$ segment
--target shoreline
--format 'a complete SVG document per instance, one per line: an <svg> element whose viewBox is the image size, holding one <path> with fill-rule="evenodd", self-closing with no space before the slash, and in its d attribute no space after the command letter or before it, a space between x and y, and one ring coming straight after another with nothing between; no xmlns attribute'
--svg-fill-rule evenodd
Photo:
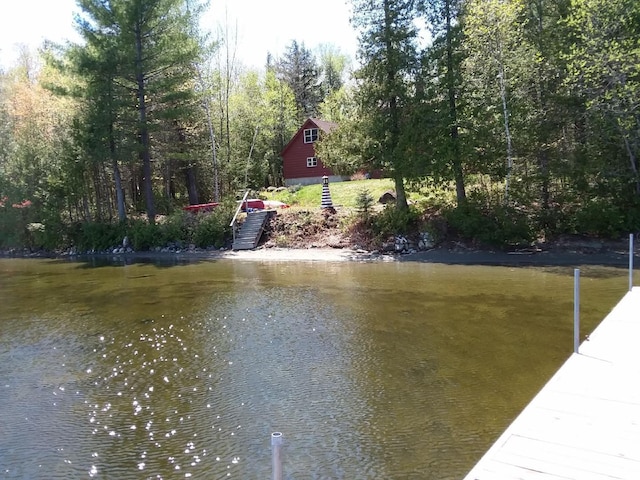
<svg viewBox="0 0 640 480"><path fill-rule="evenodd" d="M458 248L437 247L429 250L410 253L384 253L346 248L316 247L308 248L271 248L259 247L253 250L232 251L234 250L157 252L102 253L70 255L71 254L0 252L0 258L46 258L64 260L112 259L117 260L164 261L177 261L182 262L228 260L271 262L411 262L459 265L510 266L516 267L537 266L568 266L591 265L629 268L629 253L621 248L601 249L594 251L555 247L543 250L512 252ZM634 257L634 265L640 265L640 256L636 253Z"/></svg>

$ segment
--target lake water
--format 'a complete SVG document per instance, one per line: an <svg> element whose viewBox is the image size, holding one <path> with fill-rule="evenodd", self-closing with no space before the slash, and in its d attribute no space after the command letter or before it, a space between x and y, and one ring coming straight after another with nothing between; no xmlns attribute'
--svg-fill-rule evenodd
<svg viewBox="0 0 640 480"><path fill-rule="evenodd" d="M570 354L573 348L573 269L458 266L421 263L267 263L226 260L173 264L117 264L45 260L1 259L0 264L0 477L12 479L267 479L271 472L270 433L281 430L284 436L284 476L288 479L461 479L497 437ZM589 333L626 292L628 279L625 269L589 267L582 270L582 334Z"/></svg>

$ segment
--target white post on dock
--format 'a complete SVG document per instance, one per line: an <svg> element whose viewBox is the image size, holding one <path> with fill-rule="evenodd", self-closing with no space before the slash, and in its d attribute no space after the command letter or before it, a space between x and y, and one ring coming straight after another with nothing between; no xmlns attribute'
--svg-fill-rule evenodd
<svg viewBox="0 0 640 480"><path fill-rule="evenodd" d="M629 290L630 292L633 288L633 265L634 245L634 235L632 232L629 236Z"/></svg>
<svg viewBox="0 0 640 480"><path fill-rule="evenodd" d="M580 327L580 269L574 269L574 353L579 353L579 343Z"/></svg>
<svg viewBox="0 0 640 480"><path fill-rule="evenodd" d="M272 480L282 480L283 476L282 469L282 451L283 437L281 432L273 432L271 435L272 457Z"/></svg>

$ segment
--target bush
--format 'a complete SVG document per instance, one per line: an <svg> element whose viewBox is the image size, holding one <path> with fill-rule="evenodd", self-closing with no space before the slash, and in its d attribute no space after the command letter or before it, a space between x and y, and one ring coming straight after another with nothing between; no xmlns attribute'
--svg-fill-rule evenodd
<svg viewBox="0 0 640 480"><path fill-rule="evenodd" d="M72 241L80 251L88 251L93 250L100 251L112 248L116 245L121 245L123 239L126 234L126 226L122 224L117 224L93 222L84 222L71 228L71 235Z"/></svg>
<svg viewBox="0 0 640 480"><path fill-rule="evenodd" d="M615 238L624 233L628 233L627 217L626 213L617 205L610 200L601 198L594 198L586 203L574 213L575 225L575 230L580 233L602 237Z"/></svg>
<svg viewBox="0 0 640 480"><path fill-rule="evenodd" d="M232 235L231 228L229 225L237 207L236 202L224 202L212 211L198 214L193 220L193 224L191 232L191 242L200 248L205 248L211 246L219 248L225 245Z"/></svg>
<svg viewBox="0 0 640 480"><path fill-rule="evenodd" d="M172 242L182 244L186 244L191 243L192 232L196 216L183 210L179 210L166 217L160 225L160 230L163 241L162 243L168 243Z"/></svg>
<svg viewBox="0 0 640 480"><path fill-rule="evenodd" d="M146 251L156 246L162 246L165 241L161 234L161 227L157 224L152 224L145 220L132 220L129 224L128 233L129 241L132 248L137 251ZM116 244L117 245L121 244L121 242Z"/></svg>
<svg viewBox="0 0 640 480"><path fill-rule="evenodd" d="M21 212L10 206L2 203L0 203L0 247L5 248L11 248L24 246L25 241L25 223L22 219Z"/></svg>
<svg viewBox="0 0 640 480"><path fill-rule="evenodd" d="M71 244L69 236L68 227L58 213L53 211L43 213L42 223L43 229L38 231L34 231L32 237L32 242L36 248L51 251L67 247Z"/></svg>
<svg viewBox="0 0 640 480"><path fill-rule="evenodd" d="M445 210L444 216L448 223L448 227L464 239L469 240L496 247L506 247L519 245L530 244L534 236L526 215L513 207L501 205L483 209L480 205L469 202L463 205Z"/></svg>
<svg viewBox="0 0 640 480"><path fill-rule="evenodd" d="M368 218L374 205L375 201L368 189L363 188L358 191L356 198L356 208L357 212L361 214L364 219Z"/></svg>
<svg viewBox="0 0 640 480"><path fill-rule="evenodd" d="M395 205L388 204L379 214L371 217L371 225L374 232L377 236L384 237L401 234L407 234L413 231L417 228L420 216L418 211L413 207L409 207L409 209L404 211L397 209Z"/></svg>
<svg viewBox="0 0 640 480"><path fill-rule="evenodd" d="M214 246L218 248L224 246L227 237L230 232L228 217L218 214L214 211L198 215L198 219L193 232L193 243L200 248L205 248L209 246Z"/></svg>

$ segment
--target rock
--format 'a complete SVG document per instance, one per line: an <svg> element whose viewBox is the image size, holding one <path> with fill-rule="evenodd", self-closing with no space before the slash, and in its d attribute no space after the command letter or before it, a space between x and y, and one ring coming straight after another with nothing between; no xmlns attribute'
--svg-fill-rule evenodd
<svg viewBox="0 0 640 480"><path fill-rule="evenodd" d="M420 238L418 242L418 249L421 250L425 250L429 249L434 248L435 244L435 243L432 238L430 233L426 232L422 232L424 233L420 233Z"/></svg>
<svg viewBox="0 0 640 480"><path fill-rule="evenodd" d="M395 202L397 197L395 191L391 190L388 190L382 194L378 200L379 203L386 204Z"/></svg>
<svg viewBox="0 0 640 480"><path fill-rule="evenodd" d="M397 236L395 239L394 246L395 250L397 253L401 253L408 249L408 240L403 236Z"/></svg>

